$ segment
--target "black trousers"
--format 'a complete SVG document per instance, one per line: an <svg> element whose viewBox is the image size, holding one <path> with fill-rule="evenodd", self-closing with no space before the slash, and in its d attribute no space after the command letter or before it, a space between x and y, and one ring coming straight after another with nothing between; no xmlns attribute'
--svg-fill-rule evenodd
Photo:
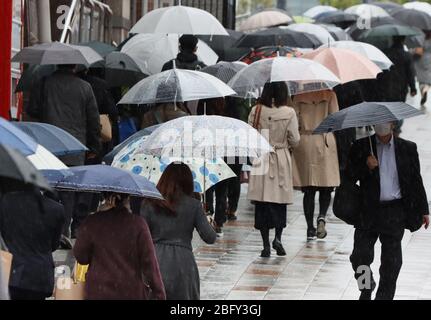
<svg viewBox="0 0 431 320"><path fill-rule="evenodd" d="M227 186L228 207L229 211L234 212L236 212L238 207L238 203L240 198L241 186L240 177L242 168L242 164L231 164L233 165L229 165L229 166L235 174L237 176L227 180L228 185Z"/></svg>
<svg viewBox="0 0 431 320"><path fill-rule="evenodd" d="M370 289L373 287L374 281L370 267L374 259L374 247L377 240L379 239L382 245L381 252L380 280L376 296L376 300L392 300L395 294L396 288L396 284L402 264L402 250L401 243L404 233L404 211L401 203L394 201L396 203L380 207L376 212L376 217L375 226L372 230L356 229L354 237L354 248L350 259L360 290ZM366 282L367 273L370 277L368 280L372 287L368 288L363 286Z"/></svg>
<svg viewBox="0 0 431 320"><path fill-rule="evenodd" d="M206 203L208 208L211 213L215 212L214 219L218 226L222 227L226 220L227 199L228 191L228 180L224 180L219 182L215 185L206 191ZM213 199L214 193L216 198L215 209L214 211L214 203Z"/></svg>
<svg viewBox="0 0 431 320"><path fill-rule="evenodd" d="M9 287L9 292L11 301L12 300L45 300L48 296L49 298L49 294L48 294L41 292L23 289L18 288L14 287Z"/></svg>

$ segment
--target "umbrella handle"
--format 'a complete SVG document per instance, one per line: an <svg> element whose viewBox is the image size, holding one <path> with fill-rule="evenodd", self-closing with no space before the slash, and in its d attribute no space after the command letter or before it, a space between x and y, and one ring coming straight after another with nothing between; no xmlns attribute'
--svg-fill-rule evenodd
<svg viewBox="0 0 431 320"><path fill-rule="evenodd" d="M374 152L372 142L371 137L369 134L368 136L370 147L370 151L372 156L374 156ZM367 128L369 133L371 132L371 128L368 126Z"/></svg>

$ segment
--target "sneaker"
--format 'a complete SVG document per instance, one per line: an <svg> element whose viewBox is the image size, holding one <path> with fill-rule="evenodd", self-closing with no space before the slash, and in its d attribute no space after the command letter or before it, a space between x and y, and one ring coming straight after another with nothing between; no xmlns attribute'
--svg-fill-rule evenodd
<svg viewBox="0 0 431 320"><path fill-rule="evenodd" d="M316 234L318 239L323 239L327 236L327 232L325 227L326 223L324 219L319 219L318 222L317 228L317 232Z"/></svg>
<svg viewBox="0 0 431 320"><path fill-rule="evenodd" d="M307 240L315 240L316 238L316 230L314 227L312 228L307 229Z"/></svg>
<svg viewBox="0 0 431 320"><path fill-rule="evenodd" d="M421 106L424 106L427 100L427 92L424 92L423 94L420 102Z"/></svg>
<svg viewBox="0 0 431 320"><path fill-rule="evenodd" d="M223 236L223 232L222 227L218 226L217 227L216 225L215 230L217 237L221 237Z"/></svg>

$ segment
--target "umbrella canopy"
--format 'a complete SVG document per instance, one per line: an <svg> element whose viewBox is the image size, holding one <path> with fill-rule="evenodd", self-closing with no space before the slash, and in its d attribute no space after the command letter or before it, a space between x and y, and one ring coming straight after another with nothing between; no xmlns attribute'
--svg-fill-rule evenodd
<svg viewBox="0 0 431 320"><path fill-rule="evenodd" d="M251 50L245 55L238 60L245 62L246 64L250 64L265 58L271 58L279 56L292 57L299 57L303 54L301 52L291 47L283 46L266 46L268 47L263 47L256 49Z"/></svg>
<svg viewBox="0 0 431 320"><path fill-rule="evenodd" d="M62 129L52 125L44 123L30 122L15 122L14 125L34 139L39 144L43 146L52 153L57 156L82 153L88 150L86 146L84 145L72 135Z"/></svg>
<svg viewBox="0 0 431 320"><path fill-rule="evenodd" d="M422 30L431 30L431 15L428 14L424 12L413 9L401 9L392 13L392 16L396 19L405 24L411 26L418 28Z"/></svg>
<svg viewBox="0 0 431 320"><path fill-rule="evenodd" d="M352 81L364 79L375 79L382 70L370 60L364 56L350 50L337 48L321 48L309 53L304 54L303 57L320 63L326 67L338 77L343 84Z"/></svg>
<svg viewBox="0 0 431 320"><path fill-rule="evenodd" d="M315 36L311 34L304 32L300 32L288 29L284 27L276 27L244 35L238 42L235 46L239 47L258 48L266 46L286 46L304 48L316 48L323 43Z"/></svg>
<svg viewBox="0 0 431 320"><path fill-rule="evenodd" d="M371 28L372 28L383 25L394 24L400 24L396 19L390 16L386 17L382 17L374 18L367 20L365 25L361 24L355 24L353 25L347 30L353 39L357 40L360 35Z"/></svg>
<svg viewBox="0 0 431 320"><path fill-rule="evenodd" d="M372 18L382 17L386 17L391 16L385 10L380 7L370 4L358 4L360 5L355 5L350 7L345 10L346 13L356 14L357 15L363 19L367 19L368 20Z"/></svg>
<svg viewBox="0 0 431 320"><path fill-rule="evenodd" d="M47 170L42 172L52 187L62 190L67 190L81 192L109 192L127 194L140 197L159 199L164 199L154 184L145 178L127 171L109 166L105 165L92 165L88 166L80 166L71 168L68 170Z"/></svg>
<svg viewBox="0 0 431 320"><path fill-rule="evenodd" d="M215 17L205 10L179 5L181 6L170 6L153 10L146 14L134 25L130 31L130 33L141 33L164 34L171 34L218 35L229 35L223 26Z"/></svg>
<svg viewBox="0 0 431 320"><path fill-rule="evenodd" d="M226 30L230 36L220 35L198 35L197 37L205 43L219 56L220 60L224 61L227 57L229 51L233 48L235 44L244 34L241 32L229 29ZM198 52L200 46L198 44Z"/></svg>
<svg viewBox="0 0 431 320"><path fill-rule="evenodd" d="M413 1L411 2L407 2L403 4L403 7L409 9L413 9L424 12L430 15L431 15L431 4L430 4L426 2L417 1Z"/></svg>
<svg viewBox="0 0 431 320"><path fill-rule="evenodd" d="M67 169L67 166L60 160L49 151L41 145L38 145L36 150L34 154L28 155L27 158L38 170L58 170Z"/></svg>
<svg viewBox="0 0 431 320"><path fill-rule="evenodd" d="M319 15L323 13L330 12L334 12L338 10L337 8L331 6L325 5L319 5L311 8L304 12L303 15L310 18L314 18Z"/></svg>
<svg viewBox="0 0 431 320"><path fill-rule="evenodd" d="M121 52L125 53L134 59L141 69L145 74L152 75L160 72L164 64L169 61L176 58L179 51L179 39L178 35L139 34L128 41L123 47ZM218 55L206 44L201 40L199 40L196 53L199 59L207 65L211 65L216 63L218 59Z"/></svg>
<svg viewBox="0 0 431 320"><path fill-rule="evenodd" d="M58 68L54 65L30 65L22 74L16 87L15 92L30 92L33 87L33 85L45 77L52 75Z"/></svg>
<svg viewBox="0 0 431 320"><path fill-rule="evenodd" d="M37 149L38 145L36 141L31 137L21 130L19 129L10 122L0 117L0 144L6 145L12 148L16 149L25 156L27 156L35 153Z"/></svg>
<svg viewBox="0 0 431 320"><path fill-rule="evenodd" d="M285 12L281 10L272 9L270 10L265 10L252 15L243 22L241 24L239 28L240 31L248 31L257 30L273 26L284 25L293 22L292 18Z"/></svg>
<svg viewBox="0 0 431 320"><path fill-rule="evenodd" d="M221 61L217 63L217 64L203 68L201 71L209 74L217 78L225 83L227 83L241 70L247 66L247 64L242 62L229 62Z"/></svg>
<svg viewBox="0 0 431 320"><path fill-rule="evenodd" d="M248 157L257 158L265 154L273 151L267 140L255 129L243 121L227 117L202 115L204 116L190 116L178 118L164 123L151 134L147 139L139 148L136 153L149 154L161 157L190 158L202 158L211 160L226 157Z"/></svg>
<svg viewBox="0 0 431 320"><path fill-rule="evenodd" d="M351 36L345 31L337 26L324 24L320 24L320 26L321 26L327 30L330 33L334 40L339 41L343 41L352 40Z"/></svg>
<svg viewBox="0 0 431 320"><path fill-rule="evenodd" d="M382 8L390 14L391 14L396 11L403 8L403 6L397 3L391 2L385 2L375 1L377 2L372 2L371 4Z"/></svg>
<svg viewBox="0 0 431 320"><path fill-rule="evenodd" d="M106 59L105 70L105 78L109 86L112 87L128 86L130 87L134 85L145 77L145 75L141 68L135 60L126 53L120 52L115 51L107 55Z"/></svg>
<svg viewBox="0 0 431 320"><path fill-rule="evenodd" d="M151 76L141 81L129 90L120 101L119 104L149 104L169 102L181 102L213 98L234 95L235 93L232 89L220 80L206 73L196 71L176 69L172 69Z"/></svg>
<svg viewBox="0 0 431 320"><path fill-rule="evenodd" d="M416 36L421 35L420 30L410 27L402 25L382 25L370 29L361 34L359 39L364 41L367 39L379 37L383 37L404 36Z"/></svg>
<svg viewBox="0 0 431 320"><path fill-rule="evenodd" d="M336 11L325 12L316 16L315 18L318 23L332 24L339 25L348 25L352 24L356 22L358 18L358 15L344 12L345 11L338 10Z"/></svg>
<svg viewBox="0 0 431 320"><path fill-rule="evenodd" d="M135 142L140 140L142 137L150 135L154 130L160 126L161 125L155 125L141 130L137 132L128 138L118 145L114 147L114 149L110 152L104 156L103 161L106 164L111 165L114 159L118 154L122 153L123 157L126 154L121 151L126 150L127 150L127 147L131 145Z"/></svg>
<svg viewBox="0 0 431 320"><path fill-rule="evenodd" d="M356 127L362 127L385 123L401 120L424 114L415 108L403 102L363 102L329 115L314 131L313 134L318 134Z"/></svg>
<svg viewBox="0 0 431 320"><path fill-rule="evenodd" d="M255 62L242 70L228 83L237 93L241 97L256 97L260 96L255 92L263 87L265 83L272 82L283 81L287 82L290 95L297 94L303 92L308 92L326 89L330 89L340 83L340 79L324 66L317 62L308 59L298 58L277 57L262 60Z"/></svg>
<svg viewBox="0 0 431 320"><path fill-rule="evenodd" d="M0 167L0 181L3 179L11 179L26 184L30 184L50 191L49 185L41 174L21 153L5 145L0 144L0 163L2 164ZM2 181L2 186L6 184L6 182Z"/></svg>
<svg viewBox="0 0 431 320"><path fill-rule="evenodd" d="M113 46L99 41L92 41L90 42L80 43L77 45L89 47L91 48L104 58L109 54L117 49Z"/></svg>
<svg viewBox="0 0 431 320"><path fill-rule="evenodd" d="M296 23L298 24L293 24L286 27L287 29L299 32L305 32L303 33L313 34L322 44L330 42L335 41L335 40L329 32L329 31L324 28L321 26L309 23Z"/></svg>
<svg viewBox="0 0 431 320"><path fill-rule="evenodd" d="M330 44L329 47L334 48L346 49L355 52L364 56L376 64L380 69L385 70L389 69L393 64L391 60L378 48L370 44L362 42L354 41L337 41ZM324 45L321 47L328 47L328 45Z"/></svg>
<svg viewBox="0 0 431 320"><path fill-rule="evenodd" d="M183 162L189 166L192 172L194 181L194 191L201 193L219 182L236 176L235 174L224 161L220 159L210 160L206 160L202 158L161 158L153 155L137 154L137 147L146 140L149 136L144 136L137 140L127 146L122 150L118 154L114 159L112 166L133 172L142 176L157 184L166 167L171 163L176 162Z"/></svg>
<svg viewBox="0 0 431 320"><path fill-rule="evenodd" d="M73 45L56 42L52 43L47 43L24 48L19 53L15 55L12 61L15 62L43 65L58 65L73 64L84 65L87 67L99 61L103 61L103 58L95 51L89 47Z"/></svg>

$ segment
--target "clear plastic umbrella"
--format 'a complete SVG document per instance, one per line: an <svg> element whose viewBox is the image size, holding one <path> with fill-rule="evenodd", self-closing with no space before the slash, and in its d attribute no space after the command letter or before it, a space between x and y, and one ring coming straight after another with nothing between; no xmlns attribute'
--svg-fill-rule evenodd
<svg viewBox="0 0 431 320"><path fill-rule="evenodd" d="M426 2L416 1L411 1L413 2L408 2L403 4L404 7L408 9L412 9L424 12L430 15L431 15L431 4L430 4Z"/></svg>
<svg viewBox="0 0 431 320"><path fill-rule="evenodd" d="M330 44L330 45L326 44L321 47L339 48L353 51L366 57L370 60L374 62L377 66L383 70L389 69L393 64L391 60L378 48L370 44L362 42L354 41L337 41Z"/></svg>
<svg viewBox="0 0 431 320"><path fill-rule="evenodd" d="M138 34L132 38L122 47L121 52L125 53L134 59L145 74L152 75L160 72L164 64L177 56L179 49L179 39L178 35L171 34L167 35L151 34ZM218 55L203 41L199 40L196 54L201 61L207 65L212 65L216 63L218 59Z"/></svg>
<svg viewBox="0 0 431 320"><path fill-rule="evenodd" d="M197 71L174 69L162 72L151 76L141 81L131 88L118 104L150 104L172 102L181 102L213 98L234 95L235 93L231 88L220 80L209 74Z"/></svg>
<svg viewBox="0 0 431 320"><path fill-rule="evenodd" d="M163 124L154 131L138 149L137 153L150 154L161 157L192 158L204 158L209 160L226 157L250 157L257 158L272 151L273 150L266 138L255 129L246 123L237 119L219 116L204 116L190 116L174 119Z"/></svg>
<svg viewBox="0 0 431 320"><path fill-rule="evenodd" d="M327 43L335 41L335 40L328 30L327 30L323 27L315 24L307 23L296 23L298 24L293 24L286 27L285 28L290 30L311 34L315 36L321 43Z"/></svg>
<svg viewBox="0 0 431 320"><path fill-rule="evenodd" d="M178 6L170 6L153 10L143 16L133 27L129 33L176 34L188 34L211 35L229 35L221 23L212 15L208 12L200 9L180 5Z"/></svg>
<svg viewBox="0 0 431 320"><path fill-rule="evenodd" d="M238 96L246 98L253 97L257 98L259 95L257 91L263 87L268 82L286 81L291 95L307 92L330 89L340 83L340 80L328 69L319 63L308 59L298 58L277 57L261 60L253 63L239 72L228 84L236 91Z"/></svg>
<svg viewBox="0 0 431 320"><path fill-rule="evenodd" d="M339 10L338 9L334 7L326 5L318 5L309 9L303 13L303 17L304 16L311 18L314 18L320 14L327 12L331 12Z"/></svg>
<svg viewBox="0 0 431 320"><path fill-rule="evenodd" d="M248 31L257 30L268 27L286 24L293 22L293 19L285 11L274 9L264 10L255 14L254 14L241 23L240 28L241 31Z"/></svg>
<svg viewBox="0 0 431 320"><path fill-rule="evenodd" d="M387 12L382 8L375 5L369 4L358 4L360 5L355 5L348 8L344 11L347 13L355 14L364 19L379 18L384 17L388 17L390 16L388 12Z"/></svg>

